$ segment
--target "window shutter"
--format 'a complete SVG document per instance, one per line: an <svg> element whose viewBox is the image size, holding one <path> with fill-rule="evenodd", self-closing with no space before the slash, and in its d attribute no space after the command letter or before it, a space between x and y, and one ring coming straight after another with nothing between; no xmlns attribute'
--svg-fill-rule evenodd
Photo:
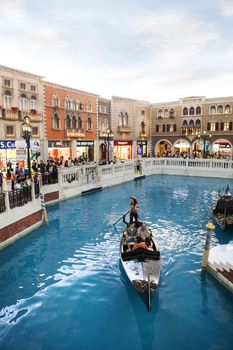
<svg viewBox="0 0 233 350"><path fill-rule="evenodd" d="M221 131L224 130L224 124L225 123L221 122Z"/></svg>
<svg viewBox="0 0 233 350"><path fill-rule="evenodd" d="M159 132L159 125L156 125L156 132Z"/></svg>
<svg viewBox="0 0 233 350"><path fill-rule="evenodd" d="M176 124L174 124L173 127L174 132L176 132Z"/></svg>
<svg viewBox="0 0 233 350"><path fill-rule="evenodd" d="M167 132L170 132L170 126L171 125L167 124Z"/></svg>
<svg viewBox="0 0 233 350"><path fill-rule="evenodd" d="M165 123L163 126L163 132L165 132Z"/></svg>
<svg viewBox="0 0 233 350"><path fill-rule="evenodd" d="M229 122L229 130L232 130L232 122Z"/></svg>
<svg viewBox="0 0 233 350"><path fill-rule="evenodd" d="M207 123L207 129L209 132L211 128L211 124L209 123Z"/></svg>
<svg viewBox="0 0 233 350"><path fill-rule="evenodd" d="M219 123L216 122L215 128L217 132L219 128Z"/></svg>

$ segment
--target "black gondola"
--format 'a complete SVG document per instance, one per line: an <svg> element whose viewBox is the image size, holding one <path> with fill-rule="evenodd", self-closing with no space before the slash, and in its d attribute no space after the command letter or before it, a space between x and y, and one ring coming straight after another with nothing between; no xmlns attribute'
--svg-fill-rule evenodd
<svg viewBox="0 0 233 350"><path fill-rule="evenodd" d="M152 235L151 238L153 250L140 249L125 251L125 241L123 235L120 244L120 257L122 265L127 276L133 286L142 297L146 303L149 311L151 311L152 302L152 298L157 288L159 282L160 274L161 262L160 257L160 253L157 242Z"/></svg>
<svg viewBox="0 0 233 350"><path fill-rule="evenodd" d="M222 196L219 191L219 197L220 197L213 208L212 212L215 219L220 228L225 231L228 227L229 228L233 227L233 197L229 193L229 188L227 185L227 188L224 194Z"/></svg>

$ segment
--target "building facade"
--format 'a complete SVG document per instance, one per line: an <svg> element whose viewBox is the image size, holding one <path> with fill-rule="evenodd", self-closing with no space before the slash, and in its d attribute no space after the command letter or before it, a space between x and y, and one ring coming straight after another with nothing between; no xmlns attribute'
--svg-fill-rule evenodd
<svg viewBox="0 0 233 350"><path fill-rule="evenodd" d="M150 104L149 102L119 97L112 97L112 119L114 134L114 158L117 160L121 160L134 159L137 155L144 156L148 156L150 153L150 127L151 119Z"/></svg>
<svg viewBox="0 0 233 350"><path fill-rule="evenodd" d="M233 97L208 98L201 96L182 98L178 101L163 103L151 104L152 124L152 153L157 156L166 155L177 155L194 156L213 155L217 157L232 158L232 151L233 139L232 132L233 112L232 108L233 104Z"/></svg>
<svg viewBox="0 0 233 350"><path fill-rule="evenodd" d="M111 100L100 97L98 99L98 123L97 121L98 129L97 137L98 141L98 160L97 158L98 163L102 164L106 164L113 160L113 135L111 119Z"/></svg>
<svg viewBox="0 0 233 350"><path fill-rule="evenodd" d="M0 77L1 81L0 88L0 169L5 169L7 164L12 164L14 167L18 162L23 167L27 161L26 147L22 132L22 124L26 115L29 116L31 125L30 158L36 160L43 156L43 148L44 132L42 120L43 120L43 96L42 77L37 75L4 66L0 66Z"/></svg>
<svg viewBox="0 0 233 350"><path fill-rule="evenodd" d="M47 140L47 157L55 159L62 159L66 160L69 158L73 159L75 158L87 161L94 161L97 157L97 101L98 95L62 86L47 82L44 82L44 102L45 124L45 136Z"/></svg>

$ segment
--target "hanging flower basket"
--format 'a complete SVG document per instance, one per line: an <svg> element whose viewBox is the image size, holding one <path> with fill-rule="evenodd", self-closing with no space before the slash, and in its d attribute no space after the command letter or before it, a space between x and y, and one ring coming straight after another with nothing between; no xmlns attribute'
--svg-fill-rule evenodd
<svg viewBox="0 0 233 350"><path fill-rule="evenodd" d="M34 109L31 109L30 112L30 114L34 115L38 112Z"/></svg>
<svg viewBox="0 0 233 350"><path fill-rule="evenodd" d="M18 107L13 107L11 108L14 114L15 113L18 111Z"/></svg>

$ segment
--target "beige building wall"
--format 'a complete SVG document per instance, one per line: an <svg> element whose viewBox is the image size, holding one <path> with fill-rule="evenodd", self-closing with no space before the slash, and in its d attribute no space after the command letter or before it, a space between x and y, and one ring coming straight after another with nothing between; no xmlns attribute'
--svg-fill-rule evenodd
<svg viewBox="0 0 233 350"><path fill-rule="evenodd" d="M24 116L29 115L31 126L34 127L33 131L38 130L36 134L32 133L31 138L34 139L40 139L42 143L44 138L43 125L42 121L43 119L43 92L42 77L34 74L7 67L0 65L0 140L23 140L22 131L22 124ZM25 103L24 108L22 108L22 103L21 98L23 94Z"/></svg>

